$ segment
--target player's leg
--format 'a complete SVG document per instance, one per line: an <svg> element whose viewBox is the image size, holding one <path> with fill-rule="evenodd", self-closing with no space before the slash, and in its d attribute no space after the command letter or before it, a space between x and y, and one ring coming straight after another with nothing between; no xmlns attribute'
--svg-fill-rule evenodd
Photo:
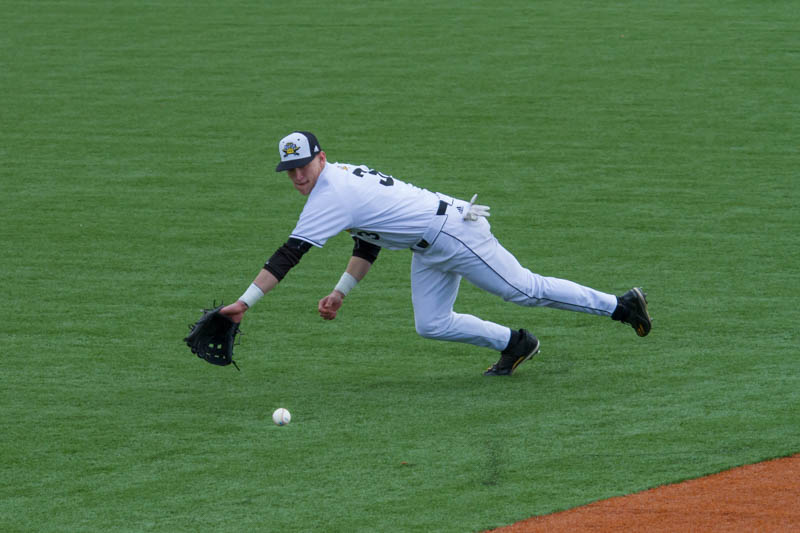
<svg viewBox="0 0 800 533"><path fill-rule="evenodd" d="M450 249L449 268L458 273L475 285L518 305L548 307L607 316L611 316L617 306L617 297L568 280L535 274L520 264L518 260L493 237L484 219L471 223L455 224L437 239L437 246Z"/></svg>
<svg viewBox="0 0 800 533"><path fill-rule="evenodd" d="M648 335L652 326L652 320L648 314L646 295L640 288L634 288L619 297L564 279L543 276L533 273L525 267L492 236L487 222L482 220L472 227L466 224L454 224L449 227L444 239L437 239L437 246L450 249L446 253L450 258L448 262L454 270L474 284L507 300L525 306L542 306L606 316L630 325L642 337ZM462 252L456 253L457 247Z"/></svg>
<svg viewBox="0 0 800 533"><path fill-rule="evenodd" d="M501 351L508 346L512 334L509 328L466 314L455 313L453 309L462 275L452 272L446 272L432 265L421 255L414 253L412 260L411 276L412 296L416 331L423 337L434 339L468 343Z"/></svg>

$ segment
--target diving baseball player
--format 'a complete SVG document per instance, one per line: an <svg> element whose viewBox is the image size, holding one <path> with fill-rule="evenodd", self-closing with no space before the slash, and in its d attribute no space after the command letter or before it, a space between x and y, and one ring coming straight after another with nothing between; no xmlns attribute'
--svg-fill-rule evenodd
<svg viewBox="0 0 800 533"><path fill-rule="evenodd" d="M295 131L279 141L280 162L275 171L286 171L295 188L308 199L288 240L276 250L238 301L223 308L221 312L239 323L245 312L280 282L311 247L323 247L327 240L346 229L354 239L353 252L345 271L331 293L319 301L318 310L323 319L334 320L346 296L365 276L383 248L393 250L408 249L412 251L411 273L412 299L416 331L425 338L467 343L500 351L500 359L483 373L488 376L511 376L518 366L539 351L539 340L525 329L516 330L466 314L455 313L453 309L462 277L482 289L518 305L548 307L605 316L631 325L639 336L646 336L651 328L645 294L637 287L618 297L567 280L537 275L524 267L492 235L488 221L489 207L475 204L475 195L469 202L426 190L362 165L330 163L315 136L311 132Z"/></svg>

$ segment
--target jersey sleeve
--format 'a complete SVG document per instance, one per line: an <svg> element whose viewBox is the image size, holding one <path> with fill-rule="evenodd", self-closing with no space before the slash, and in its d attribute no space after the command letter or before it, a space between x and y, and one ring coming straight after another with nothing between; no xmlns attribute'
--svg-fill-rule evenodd
<svg viewBox="0 0 800 533"><path fill-rule="evenodd" d="M352 225L352 216L350 206L345 198L332 186L326 186L319 189L315 188L310 195L294 229L289 237L307 242L317 247L321 247L331 238Z"/></svg>

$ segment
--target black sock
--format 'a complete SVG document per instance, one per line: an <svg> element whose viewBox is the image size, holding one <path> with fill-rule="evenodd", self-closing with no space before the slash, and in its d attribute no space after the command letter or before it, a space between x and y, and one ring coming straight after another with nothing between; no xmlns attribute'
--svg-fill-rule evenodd
<svg viewBox="0 0 800 533"><path fill-rule="evenodd" d="M617 307L611 316L612 320L621 321L626 318L627 314L628 314L626 309L618 299Z"/></svg>
<svg viewBox="0 0 800 533"><path fill-rule="evenodd" d="M521 336L521 333L517 330L511 330L511 336L508 344L504 350L500 353L505 353L513 346L518 342Z"/></svg>

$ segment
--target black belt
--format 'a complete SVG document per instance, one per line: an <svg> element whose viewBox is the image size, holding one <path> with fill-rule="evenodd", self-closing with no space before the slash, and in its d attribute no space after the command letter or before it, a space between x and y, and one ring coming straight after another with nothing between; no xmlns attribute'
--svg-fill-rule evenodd
<svg viewBox="0 0 800 533"><path fill-rule="evenodd" d="M436 214L438 216L445 215L446 211L449 204L444 201L445 200L440 200ZM421 239L416 245L417 248L424 249L430 245L425 239Z"/></svg>

